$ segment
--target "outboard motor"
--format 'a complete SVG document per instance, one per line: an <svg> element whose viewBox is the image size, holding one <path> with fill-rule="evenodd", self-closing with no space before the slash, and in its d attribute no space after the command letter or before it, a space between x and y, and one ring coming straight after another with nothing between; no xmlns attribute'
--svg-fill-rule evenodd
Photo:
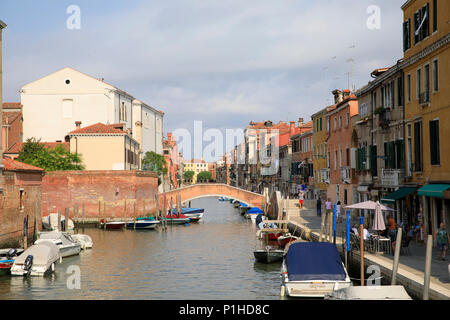
<svg viewBox="0 0 450 320"><path fill-rule="evenodd" d="M12 260L10 259L17 256L17 250L15 249L10 249L7 253L6 255L9 261L10 260Z"/></svg>
<svg viewBox="0 0 450 320"><path fill-rule="evenodd" d="M33 255L28 255L24 263L24 267L23 268L26 272L27 270L27 277L30 276L31 272L31 270L33 263Z"/></svg>

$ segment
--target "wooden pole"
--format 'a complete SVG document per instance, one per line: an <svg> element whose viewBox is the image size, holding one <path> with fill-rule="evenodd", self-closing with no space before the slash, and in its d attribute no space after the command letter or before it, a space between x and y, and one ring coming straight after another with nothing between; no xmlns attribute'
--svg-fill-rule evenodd
<svg viewBox="0 0 450 320"><path fill-rule="evenodd" d="M402 236L402 228L398 228L396 240L395 253L393 265L392 274L391 285L396 285L396 281L398 269L399 259L401 246Z"/></svg>
<svg viewBox="0 0 450 320"><path fill-rule="evenodd" d="M61 228L61 210L58 210L58 229L56 230L61 231L62 231Z"/></svg>
<svg viewBox="0 0 450 320"><path fill-rule="evenodd" d="M347 210L346 213L346 238L345 245L346 243L345 252L345 264L347 270L348 268L348 253L350 249L350 210Z"/></svg>
<svg viewBox="0 0 450 320"><path fill-rule="evenodd" d="M66 232L68 231L69 217L69 208L65 208L65 216L64 231Z"/></svg>
<svg viewBox="0 0 450 320"><path fill-rule="evenodd" d="M106 217L106 202L103 202L103 213L105 224L105 230L106 228L106 220L107 222Z"/></svg>
<svg viewBox="0 0 450 320"><path fill-rule="evenodd" d="M429 292L430 282L431 266L432 254L433 240L433 236L428 234L427 241L426 256L426 260L424 278L423 301L424 300L429 300Z"/></svg>
<svg viewBox="0 0 450 320"><path fill-rule="evenodd" d="M336 208L336 204L334 204L333 217L333 244L336 244L336 234L337 230L336 229L337 215Z"/></svg>
<svg viewBox="0 0 450 320"><path fill-rule="evenodd" d="M322 242L323 241L322 237L323 238L324 229L325 225L325 218L326 214L325 212L321 214L321 224L320 235L319 242Z"/></svg>
<svg viewBox="0 0 450 320"><path fill-rule="evenodd" d="M127 215L127 212L126 199L124 199L124 217L128 216Z"/></svg>
<svg viewBox="0 0 450 320"><path fill-rule="evenodd" d="M328 242L331 243L332 241L332 233L333 223L332 225L333 219L333 213L331 212L329 213L328 222Z"/></svg>
<svg viewBox="0 0 450 320"><path fill-rule="evenodd" d="M27 248L27 241L28 243L27 234L28 223L27 219L28 221L28 216L24 217L24 250L28 249Z"/></svg>
<svg viewBox="0 0 450 320"><path fill-rule="evenodd" d="M82 216L84 222L85 214L85 205L83 202L82 207Z"/></svg>
<svg viewBox="0 0 450 320"><path fill-rule="evenodd" d="M98 218L100 221L101 217L101 202L99 199L98 206ZM104 224L106 228L106 221L104 221ZM100 227L101 229L101 224L99 225Z"/></svg>
<svg viewBox="0 0 450 320"><path fill-rule="evenodd" d="M134 223L133 228L135 231L136 227L136 201L134 201L133 204L133 209Z"/></svg>
<svg viewBox="0 0 450 320"><path fill-rule="evenodd" d="M39 231L39 222L38 224L39 218L39 212L37 202L34 202L35 216L35 227L34 236L33 240L36 241L37 239L37 234Z"/></svg>
<svg viewBox="0 0 450 320"><path fill-rule="evenodd" d="M364 219L362 215L360 218L360 253L361 257L360 258L361 280L361 286L364 286L364 224L363 226Z"/></svg>
<svg viewBox="0 0 450 320"><path fill-rule="evenodd" d="M163 197L162 210L162 214L161 214L163 222L162 225L163 223L163 228L165 231L167 227L166 214L166 194L164 194Z"/></svg>

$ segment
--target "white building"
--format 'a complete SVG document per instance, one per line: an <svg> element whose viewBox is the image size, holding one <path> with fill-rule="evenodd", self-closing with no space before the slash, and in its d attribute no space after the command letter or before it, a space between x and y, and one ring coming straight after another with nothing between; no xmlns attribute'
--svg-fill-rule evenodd
<svg viewBox="0 0 450 320"><path fill-rule="evenodd" d="M70 67L66 67L42 78L25 85L21 89L21 102L23 106L23 140L33 137L46 142L63 141L68 133L74 130L75 121L81 121L84 127L101 122L108 124L123 123L131 133L133 138L140 143L142 153L152 150L162 155L163 123L164 113L160 112L136 99L130 94L110 84L80 72Z"/></svg>

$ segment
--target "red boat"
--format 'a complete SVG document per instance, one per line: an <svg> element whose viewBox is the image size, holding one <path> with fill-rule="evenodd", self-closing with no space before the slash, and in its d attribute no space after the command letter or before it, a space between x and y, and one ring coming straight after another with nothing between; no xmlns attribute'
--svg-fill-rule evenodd
<svg viewBox="0 0 450 320"><path fill-rule="evenodd" d="M287 244L298 239L298 237L294 236L289 233L286 234L281 236L279 236L277 240L279 245L282 247L285 247L286 245Z"/></svg>
<svg viewBox="0 0 450 320"><path fill-rule="evenodd" d="M269 241L277 241L277 240L281 235L281 233L277 232L261 232L260 235L260 239L266 239L266 234Z"/></svg>
<svg viewBox="0 0 450 320"><path fill-rule="evenodd" d="M116 230L121 229L124 227L126 223L122 221L109 221L111 222L106 221L106 224L104 219L101 219L100 222L100 226L102 229L111 230Z"/></svg>

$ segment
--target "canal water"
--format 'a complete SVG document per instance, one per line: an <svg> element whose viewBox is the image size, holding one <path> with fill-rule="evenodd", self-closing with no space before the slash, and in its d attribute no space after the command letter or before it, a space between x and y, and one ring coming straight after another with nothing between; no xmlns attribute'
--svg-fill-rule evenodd
<svg viewBox="0 0 450 320"><path fill-rule="evenodd" d="M247 299L280 299L280 263L266 265L255 262L253 250L261 244L256 237L256 226L246 219L228 202L219 202L217 198L212 197L193 200L191 206L205 209L203 220L197 224L170 226L165 233L159 229L143 231L124 230L120 231L108 231L92 228L81 229L77 232L87 234L93 238L93 249L82 251L79 256L65 258L61 264L58 263L54 274L44 277L32 277L28 278L4 276L0 278L0 299L87 299L172 299L176 300L189 299L224 300ZM80 289L70 289L74 283L72 270L78 266L80 271Z"/></svg>

